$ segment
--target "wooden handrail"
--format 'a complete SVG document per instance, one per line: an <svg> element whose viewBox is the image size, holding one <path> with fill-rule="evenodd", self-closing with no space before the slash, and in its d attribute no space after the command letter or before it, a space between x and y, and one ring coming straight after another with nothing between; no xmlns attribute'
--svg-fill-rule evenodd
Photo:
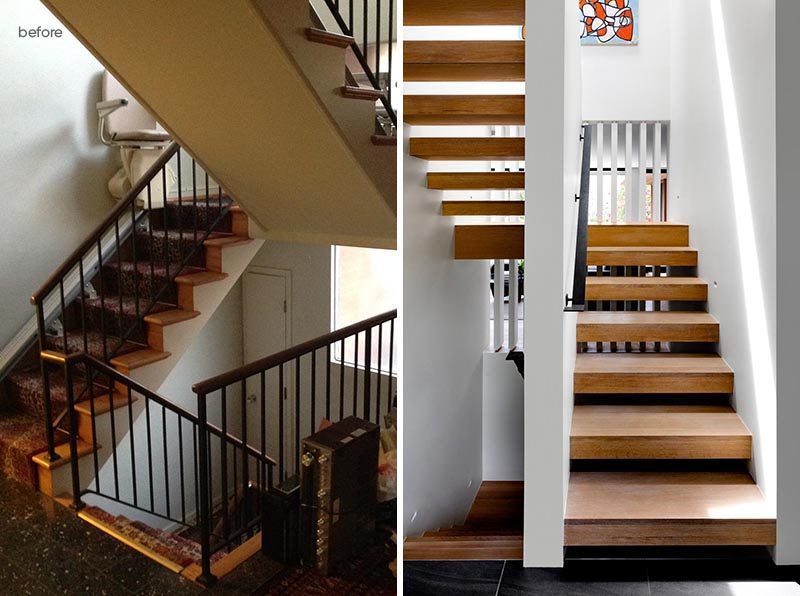
<svg viewBox="0 0 800 596"><path fill-rule="evenodd" d="M192 390L198 395L207 394L265 371L295 359L303 355L335 343L341 340L396 318L398 310L394 309L310 340L232 370L199 382L192 386Z"/></svg>
<svg viewBox="0 0 800 596"><path fill-rule="evenodd" d="M178 143L173 141L124 197L118 203L100 224L88 235L86 240L68 256L56 270L52 273L38 290L31 296L31 303L38 306L56 286L83 257L94 244L102 237L104 232L119 218L122 213L129 209L131 204L149 184L179 149Z"/></svg>

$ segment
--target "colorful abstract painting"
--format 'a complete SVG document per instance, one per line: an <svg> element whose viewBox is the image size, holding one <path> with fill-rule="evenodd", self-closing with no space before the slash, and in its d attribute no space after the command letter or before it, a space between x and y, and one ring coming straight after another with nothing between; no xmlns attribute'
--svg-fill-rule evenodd
<svg viewBox="0 0 800 596"><path fill-rule="evenodd" d="M579 8L581 27L581 40L583 45L634 45L638 43L639 17L639 0L579 0Z"/></svg>

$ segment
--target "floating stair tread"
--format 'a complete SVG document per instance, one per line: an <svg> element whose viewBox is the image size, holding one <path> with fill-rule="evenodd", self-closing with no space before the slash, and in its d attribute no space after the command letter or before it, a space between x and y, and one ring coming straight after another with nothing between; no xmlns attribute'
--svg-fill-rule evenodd
<svg viewBox="0 0 800 596"><path fill-rule="evenodd" d="M409 139L409 150L411 156L429 160L487 161L494 160L523 160L525 139L521 137L477 137L473 138L461 137L417 137Z"/></svg>
<svg viewBox="0 0 800 596"><path fill-rule="evenodd" d="M149 349L143 349L113 358L111 361L112 366L124 368L130 371L164 359L168 358L172 355L168 352Z"/></svg>
<svg viewBox="0 0 800 596"><path fill-rule="evenodd" d="M346 85L341 88L342 95L347 98L371 101L378 101L383 96L383 92L380 90L372 88L349 85Z"/></svg>
<svg viewBox="0 0 800 596"><path fill-rule="evenodd" d="M442 202L442 215L447 216L524 216L525 202L516 200L510 201L458 200L446 200Z"/></svg>
<svg viewBox="0 0 800 596"><path fill-rule="evenodd" d="M205 241L203 246L210 247L223 247L245 244L250 242L253 240L247 237L237 236L229 235L231 236L212 238Z"/></svg>
<svg viewBox="0 0 800 596"><path fill-rule="evenodd" d="M725 360L716 354L649 353L579 353L576 358L574 377L574 392L581 394L631 394L720 393L727 394L732 392L734 373Z"/></svg>
<svg viewBox="0 0 800 596"><path fill-rule="evenodd" d="M499 63L495 64L479 63L451 63L437 64L411 63L405 62L403 70L404 81L430 82L441 81L473 81L500 82L525 81L525 65L517 63Z"/></svg>
<svg viewBox="0 0 800 596"><path fill-rule="evenodd" d="M501 259L524 258L524 226L520 224L481 224L479 225L456 225L454 229L454 259Z"/></svg>
<svg viewBox="0 0 800 596"><path fill-rule="evenodd" d="M403 24L407 26L448 25L523 25L525 20L525 0L465 0L457 2L450 0L408 0L404 3Z"/></svg>
<svg viewBox="0 0 800 596"><path fill-rule="evenodd" d="M484 190L525 189L525 172L432 172L427 174L427 184L429 189L450 190Z"/></svg>
<svg viewBox="0 0 800 596"><path fill-rule="evenodd" d="M618 247L623 246L673 246L688 247L689 231L689 225L669 222L631 223L622 222L615 224L592 224L588 226L588 246Z"/></svg>
<svg viewBox="0 0 800 596"><path fill-rule="evenodd" d="M144 321L148 323L164 326L167 326L193 319L201 314L199 311L176 309L171 309L145 316Z"/></svg>
<svg viewBox="0 0 800 596"><path fill-rule="evenodd" d="M586 300L666 300L706 301L708 290L707 282L699 278L693 277L629 277L589 276L586 280Z"/></svg>
<svg viewBox="0 0 800 596"><path fill-rule="evenodd" d="M520 125L524 124L524 95L405 95L404 100L404 117L406 122L413 125L442 125L497 124Z"/></svg>
<svg viewBox="0 0 800 596"><path fill-rule="evenodd" d="M316 28L311 27L306 29L306 36L309 41L315 42L342 48L348 48L354 41L353 37Z"/></svg>
<svg viewBox="0 0 800 596"><path fill-rule="evenodd" d="M71 460L70 447L68 442L57 445L55 449L56 454L59 455L59 459L51 462L46 451L34 455L32 459L35 464L47 470L54 470L70 462ZM93 448L92 444L86 442L79 438L77 440L77 453L79 458L84 456L93 452ZM96 448L101 449L100 444Z"/></svg>
<svg viewBox="0 0 800 596"><path fill-rule="evenodd" d="M405 41L403 48L403 59L406 64L448 64L452 63L463 64L525 64L525 40L499 40L495 41L485 40L436 40L434 41Z"/></svg>
<svg viewBox="0 0 800 596"><path fill-rule="evenodd" d="M182 284L193 286L198 286L216 282L227 278L229 274L204 270L191 273L181 274L175 278L175 283Z"/></svg>
<svg viewBox="0 0 800 596"><path fill-rule="evenodd" d="M92 416L92 406L91 402L94 402L94 415L97 416L128 405L128 396L118 393L111 395L107 394L95 397L92 399L87 399L75 404L75 410L80 414L88 416ZM136 395L131 393L131 402L137 401Z"/></svg>
<svg viewBox="0 0 800 596"><path fill-rule="evenodd" d="M577 321L577 340L581 342L608 341L663 341L686 342L719 342L719 323L711 314L704 312L671 311L631 312L586 311L578 314Z"/></svg>
<svg viewBox="0 0 800 596"><path fill-rule="evenodd" d="M587 265L616 265L639 266L651 265L674 266L696 266L698 261L698 250L688 247L656 247L634 246L589 246L587 250Z"/></svg>

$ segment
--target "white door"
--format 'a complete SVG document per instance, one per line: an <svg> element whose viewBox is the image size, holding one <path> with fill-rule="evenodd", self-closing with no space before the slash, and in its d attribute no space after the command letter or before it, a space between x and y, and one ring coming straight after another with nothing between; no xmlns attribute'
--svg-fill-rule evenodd
<svg viewBox="0 0 800 596"><path fill-rule="evenodd" d="M288 271L261 268L249 268L243 276L243 314L244 362L248 363L272 355L289 347L291 342L290 329L290 275ZM291 395L291 367L286 367L284 377L284 395L280 395L278 371L269 371L265 379L265 400L263 410L266 414L266 445L268 454L277 459L279 452L279 402L283 401L285 407L284 418L285 445L289 445L292 418L291 401L286 399L286 395ZM248 443L257 448L261 448L262 389L259 375L247 380L247 425ZM284 462L288 471L293 461L291 450L285 449Z"/></svg>

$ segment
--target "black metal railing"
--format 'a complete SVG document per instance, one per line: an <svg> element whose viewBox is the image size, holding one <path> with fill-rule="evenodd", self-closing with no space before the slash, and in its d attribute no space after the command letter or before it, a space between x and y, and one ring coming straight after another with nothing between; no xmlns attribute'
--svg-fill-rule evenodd
<svg viewBox="0 0 800 596"><path fill-rule="evenodd" d="M397 115L392 105L393 67L393 45L396 39L395 29L394 0L325 0L325 3L340 29L342 34L352 37L351 50L363 70L363 74L372 87L383 92L380 100L393 127L397 126Z"/></svg>
<svg viewBox="0 0 800 596"><path fill-rule="evenodd" d="M582 154L580 184L580 194L575 197L579 204L578 212L572 296L567 296L566 301L565 311L581 312L585 310L586 302L587 255L589 202L590 186L590 170L592 139L592 128L584 124L582 138Z"/></svg>
<svg viewBox="0 0 800 596"><path fill-rule="evenodd" d="M333 423L352 415L376 422L395 405L395 325L397 311L393 310L311 340L215 377L196 383L192 389L197 394L199 424L204 425L212 409L221 412L220 427L224 436L236 424L243 444L254 446L259 452L270 456L278 465L265 472L276 475L266 478L267 485L284 481L290 474L299 475L301 439L318 431L323 419ZM237 487L244 487L254 480L259 487L264 484L265 470L228 463L228 442L217 441L207 449L207 456L222 463L219 475L214 480L224 500L230 496L234 502L247 502L247 496L237 492ZM237 519L225 508L219 513L217 549L237 540L240 535L261 522L260 509L239 507ZM239 407L240 415L235 421L225 416L233 403ZM205 449L201 446L201 461Z"/></svg>
<svg viewBox="0 0 800 596"><path fill-rule="evenodd" d="M232 537L219 535L213 523L220 510L247 520L249 506L253 508L254 520L260 519L262 499L255 498L271 488L272 470L276 462L247 443L245 431L227 429L225 411L213 413L213 417L222 419L222 428L212 422L203 402L199 402L203 410L194 415L100 361L84 353L62 354L46 352L41 356L51 364L63 367L66 383L67 408L71 428L76 429L69 437L73 507L79 511L85 506L83 496L92 495L121 504L188 529L193 527L201 537L201 575L198 581L213 582L211 559L214 552L232 544ZM76 409L75 374L89 375L91 370L107 384L102 394L92 388L82 414ZM92 476L82 478L78 447L79 441L90 444L92 456ZM101 446L98 442L97 415L106 412L109 416L110 440ZM234 472L232 485L225 482L217 489L211 479L223 477L226 466L233 466ZM261 529L252 522L237 529L236 537L242 538ZM229 492L246 494L245 503L229 500ZM211 457L212 447L217 447L225 456L215 462ZM90 426L79 425L78 416L87 414ZM248 481L247 470L257 470L255 478L264 480ZM241 486L237 485L236 466L242 466Z"/></svg>
<svg viewBox="0 0 800 596"><path fill-rule="evenodd" d="M63 262L33 295L31 301L36 309L39 351L85 352L107 363L132 341L147 344L144 317L157 307L162 308L175 305L174 279L189 265L195 264L202 255L202 245L228 214L231 203L223 194L221 188L211 192L207 173L199 172L195 159L183 166L181 147L173 141L109 214ZM42 359L41 364L48 449L51 460L58 459L55 449L55 433L66 412L54 412L51 396L51 381L48 360ZM176 174L177 196L170 196L168 181ZM182 188L187 166L191 171L191 190ZM48 326L57 321L61 324L56 336L48 334ZM177 231L178 254L170 250ZM198 209L204 208L205 216L198 216ZM86 379L86 386L92 386L92 379ZM116 269L116 279L111 273Z"/></svg>

